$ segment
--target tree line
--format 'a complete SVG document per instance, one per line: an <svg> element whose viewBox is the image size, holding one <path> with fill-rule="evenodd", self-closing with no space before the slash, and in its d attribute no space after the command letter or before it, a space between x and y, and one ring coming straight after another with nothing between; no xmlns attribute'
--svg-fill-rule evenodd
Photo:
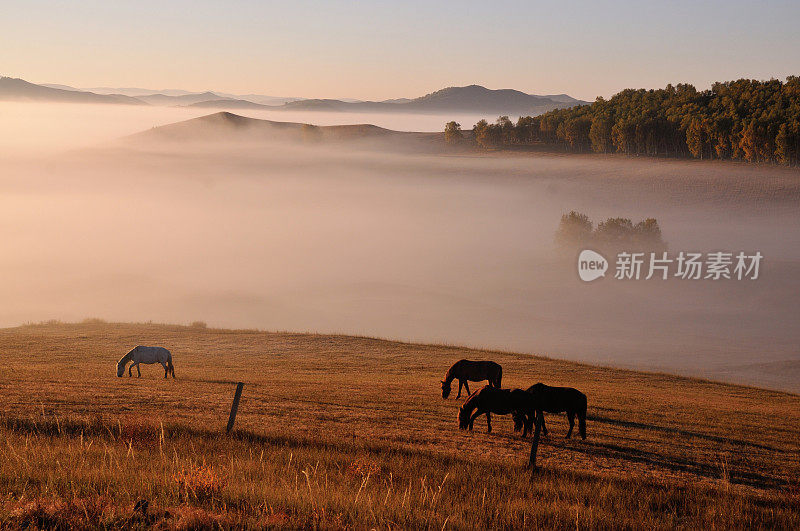
<svg viewBox="0 0 800 531"><path fill-rule="evenodd" d="M714 83L709 90L699 91L690 84L669 85L663 89L627 89L607 100L601 97L591 104L554 110L541 115L520 117L515 124L506 116L500 116L494 124L481 119L473 128L473 140L480 147L489 149L540 144L560 147L568 151L708 159L725 159L797 165L800 161L800 76L789 76L785 82L774 79L767 81L742 79L735 81ZM445 128L445 139L451 143L465 141L460 125L450 121Z"/></svg>
<svg viewBox="0 0 800 531"><path fill-rule="evenodd" d="M648 218L634 224L630 218L612 218L599 222L596 227L586 214L571 211L562 216L555 237L555 242L562 248L571 250L576 247L594 246L604 250L651 251L667 251L667 246L663 239L660 227L655 218Z"/></svg>

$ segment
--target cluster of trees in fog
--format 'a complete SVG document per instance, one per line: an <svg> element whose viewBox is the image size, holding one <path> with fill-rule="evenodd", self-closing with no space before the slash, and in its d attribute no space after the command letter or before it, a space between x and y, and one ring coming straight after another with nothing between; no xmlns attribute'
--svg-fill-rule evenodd
<svg viewBox="0 0 800 531"><path fill-rule="evenodd" d="M595 227L587 215L574 211L563 215L556 233L555 240L558 245L565 248L571 248L579 246L594 246L606 249L616 249L624 247L628 250L637 250L664 251L667 247L663 240L661 230L656 219L648 218L634 224L630 218L610 218L599 223Z"/></svg>
<svg viewBox="0 0 800 531"><path fill-rule="evenodd" d="M669 85L659 90L627 89L606 100L600 97L592 104L556 110L534 117L520 117L515 124L505 115L492 124L482 119L473 128L473 140L483 148L499 148L520 145L544 144L558 146L570 151L710 159L729 159L753 162L773 162L795 165L800 161L800 77L790 75L784 83L778 80L761 81L742 79L735 81L713 84L710 90L699 91L690 84ZM450 121L444 130L447 142L457 142L463 138L459 124Z"/></svg>

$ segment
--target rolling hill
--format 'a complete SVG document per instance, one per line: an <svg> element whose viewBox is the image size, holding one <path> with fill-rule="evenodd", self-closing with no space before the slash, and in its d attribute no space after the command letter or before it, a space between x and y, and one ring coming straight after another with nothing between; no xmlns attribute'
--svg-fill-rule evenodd
<svg viewBox="0 0 800 531"><path fill-rule="evenodd" d="M538 96L511 89L492 90L478 85L471 85L463 87L450 87L413 99L398 99L379 102L368 101L360 102L349 102L333 99L307 99L289 102L279 106L258 105L241 100L231 99L196 103L192 106L236 109L240 108L286 110L346 112L382 112L393 113L398 112L428 114L476 113L489 116L506 115L512 116L523 115L536 115L552 110L587 103L566 95L548 96Z"/></svg>
<svg viewBox="0 0 800 531"><path fill-rule="evenodd" d="M110 88L98 88L98 93L59 84L37 85L17 78L3 77L0 81L0 101L43 101L85 103L119 103L139 105L186 106L206 108L290 111L369 112L393 113L442 114L465 113L478 114L490 117L502 115L516 116L541 114L548 111L587 103L564 94L548 96L538 96L511 89L492 90L478 85L445 88L417 98L400 98L381 101L364 101L329 99L307 99L281 98L252 94L242 96L210 91L195 93L176 90L150 91L146 89L122 88L119 94L107 92L115 90Z"/></svg>
<svg viewBox="0 0 800 531"><path fill-rule="evenodd" d="M542 97L561 103L564 103L574 105L581 105L590 103L590 102L585 101L574 98L566 94L559 94L555 95L546 95Z"/></svg>
<svg viewBox="0 0 800 531"><path fill-rule="evenodd" d="M187 105L191 107L206 108L231 109L262 109L266 110L275 109L277 106L256 103L248 100L231 98L222 98L217 98L204 101L200 101Z"/></svg>
<svg viewBox="0 0 800 531"><path fill-rule="evenodd" d="M152 89L129 87L119 88L107 87L85 88L80 89L62 86L56 88L68 88L72 90L81 90L93 92L100 94L122 94L146 100L153 95L151 103L158 105L186 105L203 101L212 101L218 99L244 100L255 103L270 105L281 105L288 101L294 101L303 98L287 97L279 97L253 93L243 94L235 94L218 91L208 91L200 92L175 89ZM173 97L186 97L181 100Z"/></svg>
<svg viewBox="0 0 800 531"><path fill-rule="evenodd" d="M143 101L132 97L116 94L106 95L68 89L56 88L30 83L19 78L0 77L0 101L41 101L71 103L94 103L113 104L146 105Z"/></svg>
<svg viewBox="0 0 800 531"><path fill-rule="evenodd" d="M180 95L172 95L160 93L152 94L148 94L136 96L136 98L154 105L174 106L183 105L190 105L199 102L205 102L224 99L223 97L209 91L201 93L195 93Z"/></svg>
<svg viewBox="0 0 800 531"><path fill-rule="evenodd" d="M412 109L428 112L435 110L436 112L473 111L490 114L502 113L519 114L530 114L544 112L544 109L550 110L563 106L564 102L554 100L547 97L527 94L517 90L507 89L492 90L478 85L472 85L464 87L449 87L415 99L405 104L400 104Z"/></svg>
<svg viewBox="0 0 800 531"><path fill-rule="evenodd" d="M212 114L155 128L128 136L127 140L135 142L211 142L215 143L238 142L286 142L321 145L346 143L352 147L362 146L390 151L434 152L444 148L443 134L394 131L369 124L322 126L291 122L282 122L245 117L224 111Z"/></svg>

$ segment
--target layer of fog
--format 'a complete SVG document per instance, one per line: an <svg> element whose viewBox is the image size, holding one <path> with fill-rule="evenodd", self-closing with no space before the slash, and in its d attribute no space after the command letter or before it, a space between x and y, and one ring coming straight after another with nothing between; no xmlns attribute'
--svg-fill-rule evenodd
<svg viewBox="0 0 800 531"><path fill-rule="evenodd" d="M25 154L33 156L49 155L67 150L84 148L155 127L210 114L222 110L187 107L175 107L38 103L17 103L0 101L0 156ZM443 131L445 123L454 119L460 121L465 128L471 128L482 116L458 114L450 115L322 112L242 110L230 111L248 117L286 122L309 123L317 125L341 125L359 123L366 123L401 131Z"/></svg>
<svg viewBox="0 0 800 531"><path fill-rule="evenodd" d="M556 156L408 156L297 147L161 145L152 149L105 149L37 159L5 157L0 178L0 225L4 230L0 292L0 326L47 319L78 320L92 316L118 321L190 322L201 319L215 326L344 333L504 349L599 363L713 377L796 390L800 363L797 295L800 291L800 231L796 172L740 165ZM562 212L578 208L595 220L614 216L658 218L671 251L759 251L766 256L759 281L678 281L620 282L609 278L587 285L578 279L572 260L557 257L552 238Z"/></svg>

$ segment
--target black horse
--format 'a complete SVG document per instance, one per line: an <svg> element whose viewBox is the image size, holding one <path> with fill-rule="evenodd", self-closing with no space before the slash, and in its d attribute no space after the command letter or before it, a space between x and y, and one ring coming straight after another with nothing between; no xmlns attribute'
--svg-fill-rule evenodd
<svg viewBox="0 0 800 531"><path fill-rule="evenodd" d="M565 438L570 438L574 427L574 418L577 414L579 422L579 431L582 439L586 440L586 424L587 398L585 394L573 388L563 387L551 387L541 383L537 383L525 391L532 396L536 409L533 413L519 410L513 414L515 425L515 431L519 431L524 425L523 438L530 432L537 415L541 418L542 434L547 435L547 430L545 426L543 412L554 413L566 412L569 423L569 430Z"/></svg>
<svg viewBox="0 0 800 531"><path fill-rule="evenodd" d="M469 396L470 393L467 381L480 381L487 380L490 385L496 388L501 388L502 372L502 367L497 363L490 361L473 361L462 359L451 366L442 382L442 398L447 399L451 392L451 383L454 379L458 379L459 383L459 390L456 398L460 398L463 386Z"/></svg>
<svg viewBox="0 0 800 531"><path fill-rule="evenodd" d="M491 432L491 413L503 415L520 413L525 416L529 411L533 416L536 409L533 396L529 393L521 389L499 389L488 385L469 396L459 410L459 428L472 430L475 418L482 414L486 414L487 424L487 432Z"/></svg>

